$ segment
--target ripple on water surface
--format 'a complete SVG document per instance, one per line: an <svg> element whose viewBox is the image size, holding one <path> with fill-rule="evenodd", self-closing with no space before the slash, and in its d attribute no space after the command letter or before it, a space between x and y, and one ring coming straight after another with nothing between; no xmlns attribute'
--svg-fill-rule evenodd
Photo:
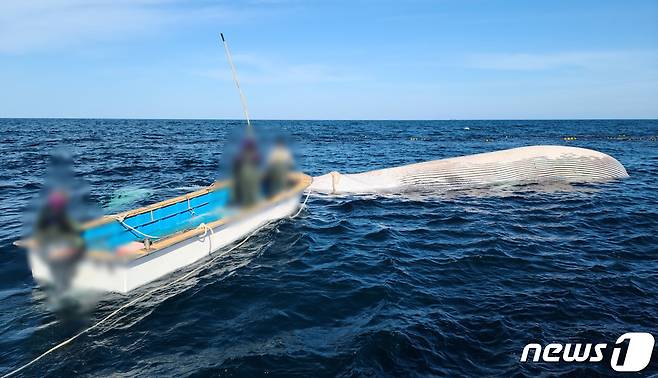
<svg viewBox="0 0 658 378"><path fill-rule="evenodd" d="M28 374L59 376L76 374L288 376L293 375L464 375L611 374L607 364L523 364L518 361L524 345L530 342L614 342L620 334L631 331L654 332L658 319L657 247L658 243L657 121L429 121L407 122L335 121L256 121L257 130L284 129L292 136L301 169L315 176L335 169L348 173L396 165L533 144L566 144L595 149L616 157L627 169L631 178L620 182L564 188L510 188L500 191L441 194L419 193L396 197L313 197L300 217L269 226L232 254L223 257L185 281L163 289L29 369ZM131 297L109 294L94 303L89 319L75 321L56 311L31 279L24 254L10 244L21 235L24 211L40 187L48 150L67 143L97 205L120 211L179 194L207 184L218 176L224 141L239 124L233 121L117 120L0 120L0 187L3 191L0 213L1 280L0 285L0 366L5 372L112 312ZM130 295L138 295L167 281L157 281ZM655 356L646 372L658 373Z"/></svg>

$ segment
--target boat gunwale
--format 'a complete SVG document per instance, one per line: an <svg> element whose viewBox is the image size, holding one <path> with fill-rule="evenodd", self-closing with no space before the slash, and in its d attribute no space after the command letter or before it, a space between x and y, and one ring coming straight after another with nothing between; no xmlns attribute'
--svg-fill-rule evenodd
<svg viewBox="0 0 658 378"><path fill-rule="evenodd" d="M99 226L110 223L119 219L124 220L128 218L153 211L178 203L201 196L220 189L228 187L231 181L225 180L223 181L218 181L204 188L175 197L171 198L139 208L129 210L119 213L106 215L96 219L83 223L81 227L82 231Z"/></svg>
<svg viewBox="0 0 658 378"><path fill-rule="evenodd" d="M204 223L205 227L199 227L171 234L164 238L152 243L148 251L145 247L127 256L128 261L136 260L168 247L185 241L200 234L207 233L207 229L213 229L246 217L262 209L270 206L278 202L288 199L294 195L303 191L313 182L311 177L301 172L294 172L289 175L297 183L291 188L278 194L271 198L241 212L237 215L219 219L209 223Z"/></svg>
<svg viewBox="0 0 658 378"><path fill-rule="evenodd" d="M144 213L200 196L230 185L230 180L217 181L205 188L139 208L111 215L107 215L85 223L81 227L82 231L95 227ZM87 256L95 260L104 261L133 261L189 239L202 233L207 232L206 228L195 227L197 228L180 231L171 234L151 244L150 249L142 248L121 258L115 254L111 254L106 251L88 251ZM237 215L224 218L205 224L208 228L213 229L227 223L236 221L264 208L281 201L287 199L304 190L311 184L312 178L302 172L293 172L288 176L296 182L295 186L271 198L243 211ZM34 239L29 238L15 241L14 245L23 248L34 248Z"/></svg>

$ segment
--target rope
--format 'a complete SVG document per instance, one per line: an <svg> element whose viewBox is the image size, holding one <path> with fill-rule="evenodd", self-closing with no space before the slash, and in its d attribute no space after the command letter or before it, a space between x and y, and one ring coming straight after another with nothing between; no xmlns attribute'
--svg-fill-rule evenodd
<svg viewBox="0 0 658 378"><path fill-rule="evenodd" d="M201 238L205 238L209 230L211 233L211 235L214 235L214 230L208 226L204 223L202 223L196 228L203 228L204 230L204 232L202 236L201 234Z"/></svg>
<svg viewBox="0 0 658 378"><path fill-rule="evenodd" d="M188 210L193 215L191 216L196 216L196 214L193 207L192 207L190 202L190 198L188 196L187 200Z"/></svg>
<svg viewBox="0 0 658 378"><path fill-rule="evenodd" d="M128 229L141 235L147 238L155 239L159 239L161 237L149 235L142 232L124 222L122 218L116 217L115 220L117 220L120 224Z"/></svg>
<svg viewBox="0 0 658 378"><path fill-rule="evenodd" d="M164 286L155 288L139 296L120 307L93 325L83 330L66 340L54 346L29 362L14 370L2 376L2 378L10 377L18 373L37 362L49 354L57 350L70 343L76 339L103 324L123 310L135 304L159 290L173 285L190 277L212 263L217 259L238 248L248 241L251 237L260 230L256 229L239 243L228 250L223 254L219 254L204 264L203 264L175 280L170 282ZM202 223L208 230L210 228Z"/></svg>
<svg viewBox="0 0 658 378"><path fill-rule="evenodd" d="M308 191L305 199L301 205L298 211L294 215L290 217L292 219L298 216L301 212L304 209L309 197L311 192L309 191Z"/></svg>
<svg viewBox="0 0 658 378"><path fill-rule="evenodd" d="M331 194L335 194L337 193L336 188L337 185L339 180L340 180L340 175L338 172L334 171L333 170L330 174L332 182L332 190Z"/></svg>
<svg viewBox="0 0 658 378"><path fill-rule="evenodd" d="M208 230L210 230L211 236L214 236L214 230L208 226L204 223L202 223L196 228L203 228L204 230L204 232L202 236L200 237L203 239L205 239L208 233ZM212 252L212 240L209 236L208 241L209 239L209 256Z"/></svg>

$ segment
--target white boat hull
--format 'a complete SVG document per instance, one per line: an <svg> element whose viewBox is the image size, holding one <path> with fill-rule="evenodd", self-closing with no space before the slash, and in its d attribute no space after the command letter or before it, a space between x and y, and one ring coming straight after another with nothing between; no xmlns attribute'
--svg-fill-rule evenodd
<svg viewBox="0 0 658 378"><path fill-rule="evenodd" d="M290 216L298 209L301 193L296 194L236 220L216 227L204 234L193 237L133 260L121 263L91 259L84 259L77 264L70 286L75 289L126 293L136 288L160 278L181 268L194 263L213 253L220 253L223 248L236 241L242 240L256 230L271 222ZM53 283L53 276L49 267L36 250L30 250L28 257L33 276L37 282L45 284Z"/></svg>

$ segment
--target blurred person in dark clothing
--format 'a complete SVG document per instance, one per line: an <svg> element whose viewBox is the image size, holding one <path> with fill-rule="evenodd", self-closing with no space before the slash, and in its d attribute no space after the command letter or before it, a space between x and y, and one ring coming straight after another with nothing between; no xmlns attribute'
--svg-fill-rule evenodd
<svg viewBox="0 0 658 378"><path fill-rule="evenodd" d="M46 203L39 212L35 227L35 239L44 259L49 266L57 289L67 289L71 280L76 262L83 256L85 245L79 228L67 214L68 196L64 191L54 190L48 194Z"/></svg>
<svg viewBox="0 0 658 378"><path fill-rule="evenodd" d="M259 168L260 158L255 140L249 138L244 141L240 150L233 164L233 199L238 205L247 207L252 206L257 203L260 197L260 182L261 174Z"/></svg>

